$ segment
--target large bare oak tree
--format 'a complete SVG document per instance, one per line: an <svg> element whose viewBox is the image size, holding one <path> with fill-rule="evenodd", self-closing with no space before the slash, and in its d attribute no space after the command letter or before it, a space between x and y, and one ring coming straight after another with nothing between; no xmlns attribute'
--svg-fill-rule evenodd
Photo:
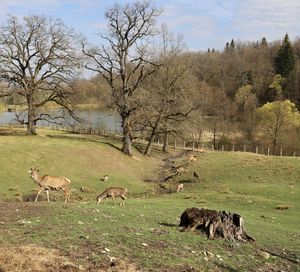
<svg viewBox="0 0 300 272"><path fill-rule="evenodd" d="M87 69L98 73L106 79L110 87L114 106L121 118L123 137L122 152L128 155L132 155L132 127L135 121L134 118L135 113L140 106L139 100L136 94L140 88L142 82L156 69L152 62L149 52L149 40L156 34L155 19L161 12L152 6L151 1L147 0L142 2L137 2L123 6L116 4L105 13L106 20L108 21L108 26L107 33L99 35L103 43L98 47L87 47L83 41L83 51L88 60Z"/></svg>
<svg viewBox="0 0 300 272"><path fill-rule="evenodd" d="M55 110L53 113L44 111L45 105L49 103L55 103L66 112L74 116L74 112L70 102L70 89L68 85L75 77L79 67L79 60L74 40L75 36L74 31L66 26L59 20L41 16L28 16L20 20L11 15L5 23L0 29L0 80L5 84L6 88L0 92L0 96L18 95L22 97L26 106L25 110L17 114L17 120L21 123L27 125L27 134L36 134L36 123L40 120L46 120L56 122L65 115Z"/></svg>

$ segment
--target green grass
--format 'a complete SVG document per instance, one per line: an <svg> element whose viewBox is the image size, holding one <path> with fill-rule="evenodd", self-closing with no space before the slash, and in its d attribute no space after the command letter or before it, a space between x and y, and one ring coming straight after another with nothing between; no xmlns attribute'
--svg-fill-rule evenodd
<svg viewBox="0 0 300 272"><path fill-rule="evenodd" d="M152 195L155 185L142 180L158 172L164 156L157 152L153 158L145 157L135 150L136 159L124 156L114 147L119 147L120 143L97 137L72 138L59 132L51 137L46 136L51 132L42 130L38 137L18 136L0 136L0 198L13 198L16 191L10 189L15 188L22 193L29 193L36 186L29 178L27 171L32 166L40 168L42 173L67 176L71 179L73 188L85 186L94 190L88 194L76 192L83 195L84 202L72 201L68 206L60 202L50 202L28 203L22 214L22 203L13 205L20 205L20 213L5 221L3 229L6 235L0 236L0 244L37 244L43 246L57 248L66 255L87 267L107 262L109 256L128 260L146 271L256 271L260 269L264 271L296 271L299 267L300 243L300 200L299 180L300 176L300 158L275 157L236 152L209 152L198 155L197 162L189 164L186 173L174 179L168 186L172 187L177 182L185 181L184 191L178 194ZM235 212L243 216L247 232L256 239L256 243L245 243L231 242L220 239L209 240L205 235L178 231L177 227L181 213L188 207L198 207ZM106 205L96 205L93 197L107 186L98 180L105 174L109 174L111 178L109 184L126 186L130 193L126 207L114 206L110 200ZM267 261L258 255L259 250L265 250L273 253ZM199 171L202 180L198 181L193 179L193 171ZM291 205L288 210L277 210L277 205ZM20 218L30 220L31 224L19 225ZM208 251L215 255L209 258L203 253ZM215 256L220 254L222 261ZM111 250L106 253L105 248Z"/></svg>
<svg viewBox="0 0 300 272"><path fill-rule="evenodd" d="M43 130L39 130L39 136L6 136L0 137L0 163L1 167L0 176L1 186L0 191L0 195L10 197L17 191L22 194L27 193L38 186L29 178L28 170L32 167L37 167L40 171L40 175L64 176L70 179L73 188L86 187L97 192L102 192L107 185L100 180L106 173L110 176L109 181L109 185L117 185L126 187L133 194L140 194L152 188L143 182L143 178L151 175L158 162L154 159L137 154L136 159L130 158L111 146L118 147L119 143L109 142L103 142L102 138L87 138L80 139L74 135L72 138L63 137L62 132L58 132L50 137L46 136L51 131Z"/></svg>

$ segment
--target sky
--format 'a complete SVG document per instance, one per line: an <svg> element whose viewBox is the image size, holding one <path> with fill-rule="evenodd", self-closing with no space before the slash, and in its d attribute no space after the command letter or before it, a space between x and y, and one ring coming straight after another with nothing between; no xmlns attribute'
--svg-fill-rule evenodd
<svg viewBox="0 0 300 272"><path fill-rule="evenodd" d="M253 41L260 40L265 36L269 42L272 41L282 40L285 34L288 33L291 40L300 38L300 0L184 0L154 0L153 2L156 7L162 9L162 14L158 20L158 24L165 23L171 33L182 35L187 48L191 51L201 51L210 48L214 48L218 50L222 50L227 42L233 39L243 41ZM120 4L136 2L135 1L125 0L114 1L112 0L0 0L0 23L5 22L8 14L20 17L28 15L46 15L62 19L65 24L73 28L87 37L90 42L95 43L100 42L97 34L105 29L106 23L104 17L105 10L110 7L116 2Z"/></svg>

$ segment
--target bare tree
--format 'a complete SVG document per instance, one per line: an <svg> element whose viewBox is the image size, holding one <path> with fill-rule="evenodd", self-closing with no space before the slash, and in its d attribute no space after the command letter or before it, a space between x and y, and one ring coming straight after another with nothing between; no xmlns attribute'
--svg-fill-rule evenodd
<svg viewBox="0 0 300 272"><path fill-rule="evenodd" d="M36 134L36 123L40 120L46 120L52 122L59 122L66 112L74 116L74 112L70 102L70 98L71 92L68 85L75 76L75 72L79 66L79 60L76 55L76 49L73 42L75 35L72 29L68 28L58 19L53 19L41 16L28 16L20 20L15 17L10 16L4 25L0 29L0 78L6 85L6 89L1 91L0 96L6 96L17 95L22 97L26 106L25 110L17 114L17 120L23 124L27 124L27 134ZM55 103L65 110L61 113L56 112L52 113L44 111L45 105L49 103Z"/></svg>
<svg viewBox="0 0 300 272"><path fill-rule="evenodd" d="M141 84L157 67L153 64L149 55L149 39L156 34L155 23L155 18L161 13L152 6L150 0L141 2L137 2L123 6L116 4L104 14L108 22L108 32L105 34L100 34L103 43L100 47L86 48L85 42L83 42L83 53L87 56L88 62L85 68L98 73L104 77L110 86L114 105L121 118L123 138L122 152L128 155L132 155L131 145L132 141L132 126L134 122L134 115L136 111L140 106L139 100L136 95L139 89Z"/></svg>
<svg viewBox="0 0 300 272"><path fill-rule="evenodd" d="M152 90L148 94L148 104L144 113L143 125L149 133L149 139L144 154L150 155L155 136L163 135L163 151L167 151L168 141L168 137L170 133L177 133L179 128L178 124L184 122L193 109L193 105L190 100L189 93L193 88L191 84L190 69L189 61L188 57L184 55L184 47L181 37L176 38L168 32L167 28L164 24L161 29L162 39L162 43L159 57L160 67L156 72L152 74L147 83L146 89Z"/></svg>

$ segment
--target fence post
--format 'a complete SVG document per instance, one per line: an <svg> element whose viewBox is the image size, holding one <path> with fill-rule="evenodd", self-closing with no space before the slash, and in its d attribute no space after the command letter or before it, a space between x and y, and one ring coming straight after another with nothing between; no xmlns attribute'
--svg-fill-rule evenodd
<svg viewBox="0 0 300 272"><path fill-rule="evenodd" d="M174 150L176 150L176 141L175 139L174 146Z"/></svg>
<svg viewBox="0 0 300 272"><path fill-rule="evenodd" d="M243 150L245 153L246 151L246 145L244 143Z"/></svg>
<svg viewBox="0 0 300 272"><path fill-rule="evenodd" d="M270 147L268 147L267 154L269 157L270 153Z"/></svg>
<svg viewBox="0 0 300 272"><path fill-rule="evenodd" d="M282 147L280 150L280 155L281 157L283 152L282 151Z"/></svg>
<svg viewBox="0 0 300 272"><path fill-rule="evenodd" d="M258 154L258 146L256 146L256 154Z"/></svg>
<svg viewBox="0 0 300 272"><path fill-rule="evenodd" d="M235 150L235 145L233 144L232 149L233 153Z"/></svg>
<svg viewBox="0 0 300 272"><path fill-rule="evenodd" d="M296 151L294 150L293 156L296 157Z"/></svg>
<svg viewBox="0 0 300 272"><path fill-rule="evenodd" d="M224 152L224 145L222 145L222 152Z"/></svg>
<svg viewBox="0 0 300 272"><path fill-rule="evenodd" d="M195 145L193 141L192 148L193 152L195 149Z"/></svg>

